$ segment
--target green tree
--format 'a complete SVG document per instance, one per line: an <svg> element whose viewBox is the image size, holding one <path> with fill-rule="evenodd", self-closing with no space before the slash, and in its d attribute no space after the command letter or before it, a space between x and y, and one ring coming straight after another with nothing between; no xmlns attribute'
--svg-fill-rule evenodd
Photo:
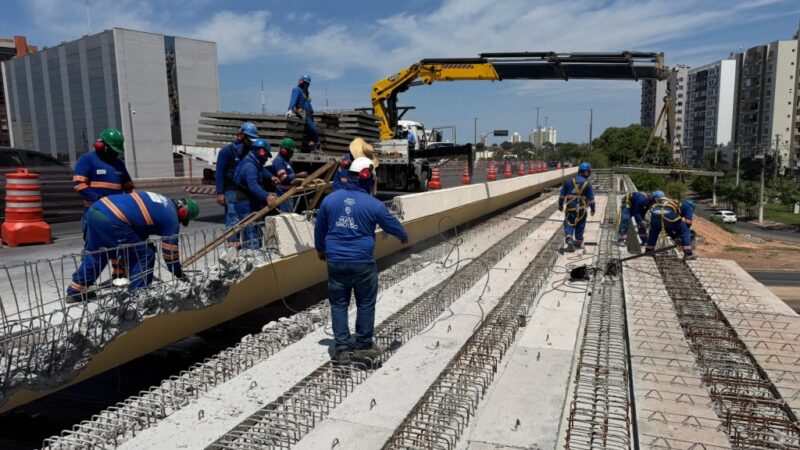
<svg viewBox="0 0 800 450"><path fill-rule="evenodd" d="M649 150L645 151L650 134L649 130L637 124L633 124L624 128L612 127L608 128L596 139L592 143L593 148L605 154L611 164L643 164L666 165L672 163L671 151L661 137L654 138Z"/></svg>
<svg viewBox="0 0 800 450"><path fill-rule="evenodd" d="M800 186L792 177L785 177L778 180L777 187L777 196L782 204L788 205L791 209L796 202L800 202Z"/></svg>

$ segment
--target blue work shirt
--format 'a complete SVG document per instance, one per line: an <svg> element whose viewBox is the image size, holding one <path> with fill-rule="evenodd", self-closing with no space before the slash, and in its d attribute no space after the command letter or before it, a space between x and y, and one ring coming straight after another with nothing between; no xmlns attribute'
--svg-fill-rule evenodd
<svg viewBox="0 0 800 450"><path fill-rule="evenodd" d="M292 183L296 177L296 175L289 160L284 159L280 154L274 158L271 167L271 172L279 179L280 183L276 188L276 194L280 195L291 189Z"/></svg>
<svg viewBox="0 0 800 450"><path fill-rule="evenodd" d="M298 85L292 89L290 101L289 105L288 110L293 111L299 110L304 110L310 113L313 113L313 109L307 87L301 87Z"/></svg>
<svg viewBox="0 0 800 450"><path fill-rule="evenodd" d="M350 165L354 159L352 155L349 153L343 157L339 167L337 171L334 176L332 187L333 192L334 191L345 188L347 184L348 174Z"/></svg>
<svg viewBox="0 0 800 450"><path fill-rule="evenodd" d="M181 274L181 268L178 243L178 234L180 230L180 225L175 205L173 201L158 193L141 191L130 194L116 194L101 199L92 206L103 213L110 219L108 223L110 227L118 228L127 226L144 242L152 235L162 236L162 255L169 270L175 274Z"/></svg>
<svg viewBox="0 0 800 450"><path fill-rule="evenodd" d="M102 159L97 152L93 151L82 155L77 161L73 173L73 188L79 192L84 201L84 206L88 208L96 201L106 196L130 192L134 189L134 185L123 161L117 158L106 160Z"/></svg>
<svg viewBox="0 0 800 450"><path fill-rule="evenodd" d="M238 163L242 160L244 153L244 143L236 141L229 144L220 150L217 157L215 178L216 190L217 195L224 195L226 188L229 189L235 185L234 177Z"/></svg>
<svg viewBox="0 0 800 450"><path fill-rule="evenodd" d="M558 204L561 209L566 202L568 211L575 211L580 207L588 205L593 213L595 212L595 201L592 187L588 180L580 174L577 177L564 181L560 193Z"/></svg>
<svg viewBox="0 0 800 450"><path fill-rule="evenodd" d="M632 193L628 193L625 197L624 204L630 211L633 218L639 223L643 221L650 205L647 195L639 192L634 192Z"/></svg>
<svg viewBox="0 0 800 450"><path fill-rule="evenodd" d="M687 226L691 227L693 220L693 213L695 207L684 201L680 205L680 216L683 217L684 221L687 225Z"/></svg>
<svg viewBox="0 0 800 450"><path fill-rule="evenodd" d="M400 222L391 214L384 204L369 194L355 183L349 182L345 188L334 192L327 196L319 208L315 228L315 247L318 253L326 253L328 262L364 264L374 263L375 231L377 224L386 232L403 241L408 239L407 234Z"/></svg>
<svg viewBox="0 0 800 450"><path fill-rule="evenodd" d="M251 202L257 202L264 203L269 193L264 189L263 184L270 180L273 174L265 167L261 163L258 159L255 152L249 152L238 165L234 177L234 181L237 186L248 194Z"/></svg>

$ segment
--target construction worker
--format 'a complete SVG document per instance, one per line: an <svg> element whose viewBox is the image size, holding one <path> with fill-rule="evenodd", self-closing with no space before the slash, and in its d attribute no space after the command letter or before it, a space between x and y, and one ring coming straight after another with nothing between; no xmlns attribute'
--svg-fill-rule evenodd
<svg viewBox="0 0 800 450"><path fill-rule="evenodd" d="M248 153L254 140L259 138L257 128L253 123L245 122L240 127L236 140L221 149L217 157L215 178L216 186L217 203L225 208L225 227L232 227L242 218L236 211L235 203L248 200L247 195L239 189L234 180L237 165ZM234 235L227 242L228 247L238 247L240 243L239 237Z"/></svg>
<svg viewBox="0 0 800 450"><path fill-rule="evenodd" d="M73 182L74 188L82 197L84 201L84 216L81 220L81 228L85 240L86 222L86 213L91 205L98 200L109 195L133 192L134 184L123 161L118 157L124 154L124 137L118 129L105 129L94 143L94 151L84 154L77 160L73 173Z"/></svg>
<svg viewBox="0 0 800 450"><path fill-rule="evenodd" d="M680 215L687 226L690 230L692 225L693 219L693 214L695 207L695 203L692 199L688 199L681 202L680 207Z"/></svg>
<svg viewBox="0 0 800 450"><path fill-rule="evenodd" d="M300 181L307 176L306 172L295 173L290 162L296 148L295 140L288 138L284 138L280 143L279 153L272 162L272 172L277 178L279 182L276 186L276 195L280 196L291 189L292 185ZM284 213L290 213L294 211L295 202L295 198L287 198L277 208Z"/></svg>
<svg viewBox="0 0 800 450"><path fill-rule="evenodd" d="M69 301L78 301L94 297L96 293L89 289L100 276L110 258L119 257L127 262L129 286L132 290L149 285L152 281L155 261L155 248L146 242L151 235L162 236L161 252L168 269L176 278L184 278L180 262L177 236L181 223L185 226L199 214L199 206L191 199L172 200L158 193L141 191L128 194L116 194L102 198L91 206L87 214L87 242L78 270L72 276L72 281L66 291Z"/></svg>
<svg viewBox="0 0 800 450"><path fill-rule="evenodd" d="M586 209L589 208L593 217L595 213L595 202L592 187L588 179L591 173L591 165L587 162L583 162L579 165L578 176L565 181L560 192L558 207L559 211L563 211L566 205L566 212L564 222L565 239L568 253L583 248L584 236L584 231L586 223Z"/></svg>
<svg viewBox="0 0 800 450"><path fill-rule="evenodd" d="M680 211L680 204L676 201L670 199L665 195L663 191L654 191L652 195L655 199L655 203L650 210L651 217L649 234L644 252L650 252L654 251L658 240L662 232L679 241L684 253L684 260L691 260L696 258L693 252L691 235L689 228L681 216Z"/></svg>
<svg viewBox="0 0 800 450"><path fill-rule="evenodd" d="M654 201L652 197L646 194L639 192L629 192L623 198L620 212L620 216L618 236L618 243L624 246L628 228L631 218L634 219L637 225L639 238L643 243L647 238L647 226L645 220L645 216L650 206Z"/></svg>
<svg viewBox="0 0 800 450"><path fill-rule="evenodd" d="M328 195L319 208L315 228L315 246L320 260L327 261L329 299L331 307L332 326L335 337L335 359L346 364L353 357L374 360L382 351L373 345L374 318L378 287L378 278L374 254L376 225L380 225L384 231L398 238L405 245L409 239L403 227L382 202L370 195L374 181L374 165L369 158L361 157L356 159L349 165L347 186ZM348 322L348 308L352 291L357 307L355 340L351 338Z"/></svg>
<svg viewBox="0 0 800 450"><path fill-rule="evenodd" d="M276 198L275 194L266 191L264 185L272 185L273 174L264 166L271 157L271 147L266 139L255 139L251 149L238 165L234 177L234 181L240 190L246 194L246 199L236 201L233 205L239 218L244 218L252 212L261 210L267 204L272 205ZM245 249L260 249L260 237L258 228L254 225L249 225L243 230L241 240Z"/></svg>
<svg viewBox="0 0 800 450"><path fill-rule="evenodd" d="M303 75L298 81L298 85L292 89L289 106L286 115L288 117L297 117L304 120L305 131L309 139L308 146L312 153L319 153L319 137L316 125L313 120L313 108L308 90L311 82L311 77L308 75Z"/></svg>
<svg viewBox="0 0 800 450"><path fill-rule="evenodd" d="M343 157L338 170L334 176L333 183L333 190L343 189L347 186L349 178L348 174L350 165L355 158L366 157L373 161L373 166L377 169L378 161L375 156L373 147L366 142L363 138L357 137L349 145L349 153Z"/></svg>

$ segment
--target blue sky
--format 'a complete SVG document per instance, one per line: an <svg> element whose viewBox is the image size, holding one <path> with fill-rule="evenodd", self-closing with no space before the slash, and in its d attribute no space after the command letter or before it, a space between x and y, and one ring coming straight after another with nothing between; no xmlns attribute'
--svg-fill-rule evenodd
<svg viewBox="0 0 800 450"><path fill-rule="evenodd" d="M263 76L268 111L278 113L286 111L290 90L300 74L310 73L313 78L311 93L317 111L325 108L326 90L328 106L333 109L368 106L371 84L424 57L470 57L488 51L664 51L669 65L682 64L697 66L723 58L733 51L775 40L792 38L800 18L800 3L795 0L578 0L545 1L521 0L368 1L364 0L317 1L127 0L91 0L92 32L116 26L217 41L218 45L222 109L232 111L261 111L260 84ZM473 141L473 117L478 116L478 133L504 128L525 134L535 126L537 106L540 110L540 120L558 128L559 141L585 142L588 138L588 109L593 108L595 137L608 126L622 126L639 121L640 87L636 82L578 81L505 81L497 83L477 82L442 83L417 87L401 95L400 104L417 106L412 117L430 126L456 124L460 142ZM0 36L27 35L31 44L46 46L78 38L86 32L85 0L17 0L5 2L0 22Z"/></svg>

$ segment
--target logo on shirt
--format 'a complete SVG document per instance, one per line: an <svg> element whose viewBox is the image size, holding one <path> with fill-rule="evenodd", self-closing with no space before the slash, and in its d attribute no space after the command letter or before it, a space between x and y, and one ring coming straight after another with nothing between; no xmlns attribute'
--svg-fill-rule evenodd
<svg viewBox="0 0 800 450"><path fill-rule="evenodd" d="M96 172L97 175L106 175L107 173L106 169L97 169Z"/></svg>
<svg viewBox="0 0 800 450"><path fill-rule="evenodd" d="M350 215L352 212L352 208L355 204L355 199L347 197L344 201L345 205L345 211L346 215L338 217L335 227L348 228L353 230L357 230L358 226L355 221Z"/></svg>

